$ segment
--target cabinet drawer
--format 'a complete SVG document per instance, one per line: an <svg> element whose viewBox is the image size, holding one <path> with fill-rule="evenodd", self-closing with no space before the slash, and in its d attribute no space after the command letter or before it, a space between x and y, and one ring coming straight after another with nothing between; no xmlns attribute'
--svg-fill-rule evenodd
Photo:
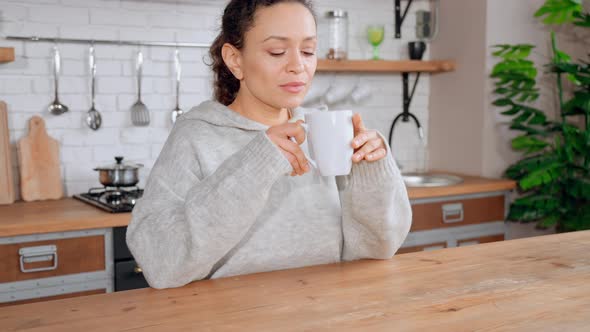
<svg viewBox="0 0 590 332"><path fill-rule="evenodd" d="M416 252L427 251L443 249L447 247L447 243L445 242L441 242L439 243L435 243L417 246L405 247L399 248L396 254L400 254Z"/></svg>
<svg viewBox="0 0 590 332"><path fill-rule="evenodd" d="M413 218L411 231L416 231L459 226L496 221L503 221L505 216L504 195L480 198L462 199L454 201L412 204Z"/></svg>
<svg viewBox="0 0 590 332"><path fill-rule="evenodd" d="M0 307L4 307L6 306L24 304L40 302L54 300L91 295L97 294L101 294L106 293L106 289L99 289L97 290L85 291L59 295L40 298L37 298L17 301L4 303L0 303Z"/></svg>
<svg viewBox="0 0 590 332"><path fill-rule="evenodd" d="M105 240L104 235L26 242L0 245L0 283L4 283L34 279L105 270Z"/></svg>
<svg viewBox="0 0 590 332"><path fill-rule="evenodd" d="M484 236L483 237L468 239L458 240L457 242L457 246L463 246L474 245L478 244L495 242L500 241L504 241L505 237L503 233L498 235Z"/></svg>

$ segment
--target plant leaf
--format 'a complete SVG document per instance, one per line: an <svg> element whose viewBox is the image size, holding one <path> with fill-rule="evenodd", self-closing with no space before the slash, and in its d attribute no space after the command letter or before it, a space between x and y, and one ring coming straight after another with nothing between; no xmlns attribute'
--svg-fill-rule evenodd
<svg viewBox="0 0 590 332"><path fill-rule="evenodd" d="M525 135L517 137L512 140L512 149L520 151L525 150L527 153L536 152L543 149L549 145L548 143L529 135Z"/></svg>
<svg viewBox="0 0 590 332"><path fill-rule="evenodd" d="M568 183L568 189L567 193L576 198L581 199L590 200L590 179L580 178L582 179L571 179Z"/></svg>
<svg viewBox="0 0 590 332"><path fill-rule="evenodd" d="M590 92L579 91L574 93L574 97L567 102L566 102L564 106L563 111L565 115L586 114L590 115Z"/></svg>
<svg viewBox="0 0 590 332"><path fill-rule="evenodd" d="M529 222L538 220L544 216L540 211L533 209L526 208L526 207L511 205L509 211L507 218L508 220L524 222Z"/></svg>
<svg viewBox="0 0 590 332"><path fill-rule="evenodd" d="M544 229L551 227L556 225L560 219L560 214L551 214L542 218L541 219L538 224L539 228Z"/></svg>
<svg viewBox="0 0 590 332"><path fill-rule="evenodd" d="M515 118L513 120L514 123L521 123L526 121L530 118L533 113L527 110L526 110L522 112L522 114Z"/></svg>
<svg viewBox="0 0 590 332"><path fill-rule="evenodd" d="M535 113L534 117L529 120L528 123L530 125L541 125L545 123L546 121L546 117L544 113L538 112L539 113Z"/></svg>
<svg viewBox="0 0 590 332"><path fill-rule="evenodd" d="M562 51L557 48L557 45L555 32L551 31L551 39L552 49L554 54L553 63L556 64L569 63L571 62L571 58L569 55ZM571 0L565 0L568 1L573 1Z"/></svg>
<svg viewBox="0 0 590 332"><path fill-rule="evenodd" d="M581 27L590 27L590 14L581 13L577 15L576 16L577 20L574 21L574 24Z"/></svg>
<svg viewBox="0 0 590 332"><path fill-rule="evenodd" d="M539 169L532 172L520 180L519 183L520 187L524 190L528 190L532 188L537 187L541 185L545 185L558 180L559 178L559 169L561 168L561 164L558 162L554 162L544 167Z"/></svg>
<svg viewBox="0 0 590 332"><path fill-rule="evenodd" d="M501 112L502 115L516 115L522 108L519 107L515 105L513 105L509 110Z"/></svg>
<svg viewBox="0 0 590 332"><path fill-rule="evenodd" d="M510 99L506 98L502 98L502 99L495 100L493 103L494 106L496 106L500 107L505 106L512 105L512 101Z"/></svg>
<svg viewBox="0 0 590 332"><path fill-rule="evenodd" d="M576 21L576 20L583 9L581 4L582 0L547 0L543 6L538 9L534 16L537 17L544 17L542 21L546 24L562 24Z"/></svg>
<svg viewBox="0 0 590 332"><path fill-rule="evenodd" d="M538 169L544 168L558 161L557 155L553 153L546 153L544 154L537 155L523 159L512 165L507 169L505 173L508 177L512 179L517 180L530 173Z"/></svg>

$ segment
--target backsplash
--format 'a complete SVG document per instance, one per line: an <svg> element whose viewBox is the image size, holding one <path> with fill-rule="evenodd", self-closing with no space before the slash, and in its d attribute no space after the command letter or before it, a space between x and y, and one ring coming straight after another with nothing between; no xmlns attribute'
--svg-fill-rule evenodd
<svg viewBox="0 0 590 332"><path fill-rule="evenodd" d="M14 143L28 133L28 119L35 114L45 119L49 134L60 142L60 154L62 173L68 196L99 186L98 175L92 168L114 162L113 156L122 155L128 160L145 164L140 173L142 187L172 127L170 114L175 105L173 89L174 85L173 48L159 47L143 47L144 58L143 100L151 114L150 127L133 127L129 110L136 99L135 56L138 47L96 45L97 78L96 108L102 113L103 125L96 133L85 125L85 116L90 107L90 87L87 45L58 44L62 59L62 74L60 78L60 100L70 108L70 112L60 116L51 115L46 109L53 98L51 51L54 44L3 40L7 35L73 38L210 43L216 35L225 1L202 1L194 0L172 1L88 0L0 0L0 46L15 46L16 62L0 65L0 98L8 103L10 136L13 148L14 173L18 184L17 156ZM349 12L349 59L368 59L372 51L365 37L365 27L372 23L386 23L386 38L381 47L381 56L386 59L407 59L407 42L414 39L415 10L429 8L428 1L415 1L402 28L403 39L393 39L393 2L389 0L371 0L371 5L355 0L315 0L315 8L322 27L322 16L328 9L341 8ZM370 89L371 96L357 103L350 101L331 106L332 109L349 109L361 113L368 127L377 129L387 137L393 118L402 111L402 87L401 74L361 74L357 75L318 73L307 100L324 93L331 84L345 95L357 84ZM210 98L212 90L210 68L203 63L208 49L181 49L180 54L183 71L180 104L185 111ZM396 128L393 147L394 154L405 171L412 171L421 163L421 145L413 123L400 123ZM429 75L422 75L410 109L419 119L428 134Z"/></svg>

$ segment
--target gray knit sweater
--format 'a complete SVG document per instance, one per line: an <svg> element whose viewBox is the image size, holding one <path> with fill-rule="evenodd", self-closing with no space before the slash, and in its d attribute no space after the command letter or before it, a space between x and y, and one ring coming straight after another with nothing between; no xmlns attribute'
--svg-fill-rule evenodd
<svg viewBox="0 0 590 332"><path fill-rule="evenodd" d="M408 234L411 223L411 210L404 183L388 148L388 156L380 161L355 163L350 175L339 177L322 177L313 172L297 177L287 176L292 170L290 163L266 135L267 126L246 118L217 102L209 101L203 103L178 119L149 176L143 196L136 204L127 233L127 243L151 287L158 288L179 287L196 280L346 261L366 258L387 259L393 256ZM295 119L312 110L300 108L294 111ZM300 146L307 152L307 141Z"/></svg>

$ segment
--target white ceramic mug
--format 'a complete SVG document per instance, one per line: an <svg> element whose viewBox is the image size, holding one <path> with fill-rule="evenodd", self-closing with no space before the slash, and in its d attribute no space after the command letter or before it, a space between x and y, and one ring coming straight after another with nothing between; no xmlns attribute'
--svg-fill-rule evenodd
<svg viewBox="0 0 590 332"><path fill-rule="evenodd" d="M305 123L302 124L306 132L306 137L309 150L309 156L306 156L312 167L316 168L322 176L336 176L347 175L351 172L352 164L352 157L354 150L351 145L354 135L354 130L352 120L353 113L349 110L342 111L331 111L321 112L319 111L305 114Z"/></svg>

